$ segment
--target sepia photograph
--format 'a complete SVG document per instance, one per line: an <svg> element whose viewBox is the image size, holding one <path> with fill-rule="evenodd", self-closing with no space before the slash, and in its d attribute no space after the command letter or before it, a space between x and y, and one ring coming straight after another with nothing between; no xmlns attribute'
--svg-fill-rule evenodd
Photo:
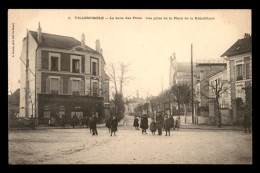
<svg viewBox="0 0 260 173"><path fill-rule="evenodd" d="M71 165L119 164L128 165L138 164L205 165L253 165L252 132L252 9L247 9L8 9L8 165Z"/></svg>

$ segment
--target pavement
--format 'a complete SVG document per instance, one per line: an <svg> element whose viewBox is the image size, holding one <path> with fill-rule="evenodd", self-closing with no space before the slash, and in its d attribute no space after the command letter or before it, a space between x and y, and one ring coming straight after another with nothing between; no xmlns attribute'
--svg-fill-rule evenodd
<svg viewBox="0 0 260 173"><path fill-rule="evenodd" d="M41 130L13 130L8 132L8 156L9 164L101 164L252 164L252 134L236 130L218 130L218 127L211 127L209 131L209 126L199 125L194 125L182 124L180 131L171 131L171 135L166 136L165 132L161 135L153 135L148 129L147 134L143 134L140 130L136 130L133 126L133 117L127 116L126 122L120 120L118 131L115 136L111 136L107 128L103 124L99 124L98 131L98 136L93 136L87 128L74 128L69 127L65 129L57 128L48 128ZM199 126L201 129L191 129ZM221 129L227 129L226 126Z"/></svg>

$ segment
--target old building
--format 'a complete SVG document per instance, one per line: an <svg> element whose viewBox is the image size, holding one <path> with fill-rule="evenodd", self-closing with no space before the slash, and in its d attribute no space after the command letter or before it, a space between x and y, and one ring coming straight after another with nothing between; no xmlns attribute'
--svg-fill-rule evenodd
<svg viewBox="0 0 260 173"><path fill-rule="evenodd" d="M228 61L227 75L230 80L231 84L231 96L232 100L236 98L242 98L244 102L245 100L245 92L243 88L247 85L251 85L252 83L252 38L249 34L245 34L243 39L240 39L233 44L221 57L222 57Z"/></svg>
<svg viewBox="0 0 260 173"><path fill-rule="evenodd" d="M39 23L38 31L27 31L27 35L23 40L23 48L21 56L21 76L20 109L20 116L28 116L32 115L38 119L39 124L47 123L51 116L56 116L61 117L64 113L68 123L72 115L76 114L77 116L84 115L89 115L93 112L98 112L99 118L104 117L104 104L109 103L109 79L104 70L105 62L99 40L96 40L96 51L86 45L85 44L85 35L82 33L81 42L72 37L56 35L47 33L43 33Z"/></svg>
<svg viewBox="0 0 260 173"><path fill-rule="evenodd" d="M173 53L173 54L170 58L170 65L169 80L169 84L170 86L179 85L190 85L191 83L191 63L189 62L177 62L175 53ZM199 77L199 72L198 67L197 69L195 62L193 65L193 78L194 84Z"/></svg>
<svg viewBox="0 0 260 173"><path fill-rule="evenodd" d="M240 98L245 102L246 97L245 92L245 87L250 86L252 86L252 38L249 34L245 33L244 38L240 39L233 44L221 57L228 61L227 70L227 78L229 79L230 83L232 107L234 119L236 119L237 115L236 100L238 98Z"/></svg>

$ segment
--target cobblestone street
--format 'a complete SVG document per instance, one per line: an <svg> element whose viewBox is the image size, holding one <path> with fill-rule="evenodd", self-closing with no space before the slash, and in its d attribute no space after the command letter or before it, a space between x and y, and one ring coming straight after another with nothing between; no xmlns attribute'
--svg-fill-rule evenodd
<svg viewBox="0 0 260 173"><path fill-rule="evenodd" d="M150 131L146 134L142 134L140 130L134 130L133 126L131 117L126 126L122 126L118 128L117 136L110 136L107 128L98 128L99 136L92 136L87 128L70 129L63 129L25 130L15 130L9 132L9 163L12 164L252 164L252 134L241 131L229 130L211 130L189 129L180 129L180 131L172 131L171 136L165 136L165 131L162 136L152 135Z"/></svg>

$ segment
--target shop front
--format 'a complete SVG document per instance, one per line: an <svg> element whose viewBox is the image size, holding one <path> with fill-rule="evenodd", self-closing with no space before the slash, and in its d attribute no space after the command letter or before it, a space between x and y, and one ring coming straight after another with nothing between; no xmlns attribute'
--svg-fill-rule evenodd
<svg viewBox="0 0 260 173"><path fill-rule="evenodd" d="M49 120L53 118L57 119L58 122L62 116L65 115L65 121L66 123L70 123L72 117L75 115L79 118L79 117L84 116L89 116L94 112L98 114L98 118L101 119L104 117L104 105L103 107L104 102L103 97L84 96L64 95L53 95L39 94L38 97L38 102L39 108L38 110L39 124L48 124Z"/></svg>

